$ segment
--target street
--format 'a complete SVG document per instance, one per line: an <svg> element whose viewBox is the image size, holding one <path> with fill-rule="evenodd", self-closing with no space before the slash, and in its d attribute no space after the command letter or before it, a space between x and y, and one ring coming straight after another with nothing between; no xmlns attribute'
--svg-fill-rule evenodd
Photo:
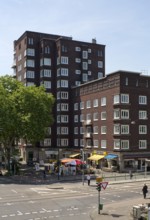
<svg viewBox="0 0 150 220"><path fill-rule="evenodd" d="M98 200L98 193L95 186L95 181L93 181L91 186L87 186L87 183L83 186L81 182L75 183L60 183L49 185L34 185L0 184L0 219L29 220L53 219L70 220L68 219L75 220L79 219L86 220L90 220L90 214L92 211L97 209ZM109 184L105 190L102 189L100 198L102 203L104 204L104 209L110 204L114 204L114 211L115 209L115 203L122 202L129 200L143 198L142 191L143 182L134 182L132 183L110 185ZM148 186L150 185L150 182L147 182ZM147 203L149 200L147 198Z"/></svg>

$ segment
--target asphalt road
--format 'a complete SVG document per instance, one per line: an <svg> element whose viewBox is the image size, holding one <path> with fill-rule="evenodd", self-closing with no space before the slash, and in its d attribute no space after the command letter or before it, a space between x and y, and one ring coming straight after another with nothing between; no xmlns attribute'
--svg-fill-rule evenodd
<svg viewBox="0 0 150 220"><path fill-rule="evenodd" d="M83 187L82 183L71 183L57 184L41 186L32 185L2 184L0 186L0 219L7 220L40 220L47 219L76 220L82 219L83 220L90 220L90 214L93 210L97 209L98 201L98 193L95 187L93 186L95 182L93 182L91 186L88 187L86 183ZM133 182L135 183L118 184L112 185L108 185L106 189L101 191L100 195L101 203L103 203L105 208L109 204L114 204L114 211L116 203L134 199L142 198L142 190L143 182ZM146 182L150 186L150 182ZM147 196L150 197L150 195Z"/></svg>

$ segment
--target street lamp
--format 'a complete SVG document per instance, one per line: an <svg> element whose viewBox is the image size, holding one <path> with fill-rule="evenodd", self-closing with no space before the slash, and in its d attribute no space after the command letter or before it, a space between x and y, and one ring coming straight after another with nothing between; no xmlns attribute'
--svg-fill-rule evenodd
<svg viewBox="0 0 150 220"><path fill-rule="evenodd" d="M84 150L82 149L79 151L81 152L82 160L82 183L84 186Z"/></svg>

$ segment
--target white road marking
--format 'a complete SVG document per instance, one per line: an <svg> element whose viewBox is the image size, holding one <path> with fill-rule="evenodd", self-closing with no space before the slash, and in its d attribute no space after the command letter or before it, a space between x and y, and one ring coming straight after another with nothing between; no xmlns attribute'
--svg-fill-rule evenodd
<svg viewBox="0 0 150 220"><path fill-rule="evenodd" d="M8 217L8 215L3 215L2 218L4 218Z"/></svg>
<svg viewBox="0 0 150 220"><path fill-rule="evenodd" d="M32 214L29 212L23 214L27 215Z"/></svg>
<svg viewBox="0 0 150 220"><path fill-rule="evenodd" d="M16 215L23 215L23 213L19 211L17 211L18 214Z"/></svg>
<svg viewBox="0 0 150 220"><path fill-rule="evenodd" d="M12 217L16 215L15 214L11 214L8 216Z"/></svg>
<svg viewBox="0 0 150 220"><path fill-rule="evenodd" d="M12 192L17 193L19 193L15 190L11 190Z"/></svg>
<svg viewBox="0 0 150 220"><path fill-rule="evenodd" d="M31 213L33 214L37 214L39 212L35 211L33 212Z"/></svg>

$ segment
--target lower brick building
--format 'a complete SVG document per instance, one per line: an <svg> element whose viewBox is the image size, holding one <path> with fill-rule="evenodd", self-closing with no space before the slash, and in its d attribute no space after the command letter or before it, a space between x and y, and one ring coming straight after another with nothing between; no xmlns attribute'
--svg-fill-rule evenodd
<svg viewBox="0 0 150 220"><path fill-rule="evenodd" d="M142 170L149 166L145 161L150 158L150 81L150 77L137 72L117 71L101 79L95 80L79 86L72 88L72 97L70 100L72 103L72 108L70 111L72 115L72 125L70 128L72 141L74 144L74 148L83 148L85 152L85 156L88 158L92 152L102 155L106 154L110 155L110 160L104 161L108 166L115 165L122 171L129 169ZM106 165L100 162L100 166L104 166Z"/></svg>

